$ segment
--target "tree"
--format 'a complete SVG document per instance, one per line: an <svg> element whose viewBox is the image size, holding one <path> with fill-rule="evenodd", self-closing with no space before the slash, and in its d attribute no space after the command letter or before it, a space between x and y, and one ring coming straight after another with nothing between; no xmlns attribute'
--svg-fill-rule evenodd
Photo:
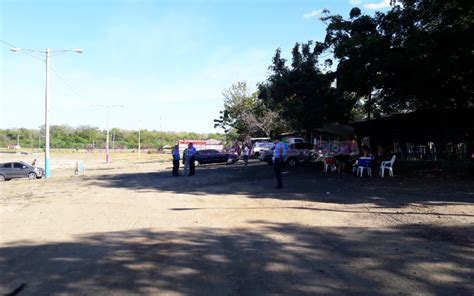
<svg viewBox="0 0 474 296"><path fill-rule="evenodd" d="M377 101L378 87L380 87L379 81L381 70L381 62L391 44L380 33L378 29L377 16L373 17L366 15L362 15L359 8L353 8L350 12L350 16L349 20L344 20L340 15L323 17L323 21L329 22L326 30L325 47L332 49L334 56L338 62L336 74L337 80L337 89L341 92L345 92L356 96L359 103L365 111L369 120L374 112L379 113Z"/></svg>
<svg viewBox="0 0 474 296"><path fill-rule="evenodd" d="M247 86L246 82L238 82L223 92L224 100L224 110L220 112L221 115L219 119L214 120L215 126L223 128L228 136L232 140L242 140L248 136L269 136L273 132L282 128L283 124L278 112L274 110L269 110L267 106L259 99L257 93L250 93Z"/></svg>
<svg viewBox="0 0 474 296"><path fill-rule="evenodd" d="M242 119L246 126L249 131L254 135L258 135L262 134L267 137L271 137L273 133L282 132L286 126L279 112L267 109L265 109L259 113L253 112L246 112L242 114Z"/></svg>
<svg viewBox="0 0 474 296"><path fill-rule="evenodd" d="M247 82L238 82L227 89L223 90L224 102L224 110L220 112L221 116L217 119L214 120L215 123L215 127L222 127L227 134L232 130L235 130L242 134L248 134L249 132L242 117L242 114L249 112L257 105L257 98L256 94L251 94L247 86Z"/></svg>
<svg viewBox="0 0 474 296"><path fill-rule="evenodd" d="M351 106L354 102L347 100L348 97L338 93L332 85L336 76L332 71L323 72L318 65L318 58L324 49L324 45L318 42L314 44L310 42L303 44L296 43L292 51L292 60L291 67L287 67L285 59L281 58L281 50L277 49L273 60L273 64L268 68L271 72L267 80L259 85L259 96L267 106L273 110L279 111L288 123L289 127L295 130L310 130L321 127L326 121L335 121L344 122L348 120L350 112Z"/></svg>
<svg viewBox="0 0 474 296"><path fill-rule="evenodd" d="M472 39L474 19L473 2L460 0L451 1L427 0L391 1L392 9L386 13L377 13L373 16L363 15L358 8L352 8L348 21L338 15L324 17L323 20L328 22L325 45L332 50L337 61L337 90L355 94L370 117L371 113L378 112L409 111L427 108L437 108L446 109L470 107L474 104L473 93L474 43Z"/></svg>
<svg viewBox="0 0 474 296"><path fill-rule="evenodd" d="M379 21L380 27L385 36L391 36L391 48L385 60L383 86L381 95L384 99L384 107L407 107L412 110L427 108L434 108L449 109L470 107L474 105L474 77L473 73L474 65L474 41L470 36L474 36L474 3L470 1L459 0L449 1L417 0L405 0L401 2L403 6L395 6L387 13L380 16Z"/></svg>

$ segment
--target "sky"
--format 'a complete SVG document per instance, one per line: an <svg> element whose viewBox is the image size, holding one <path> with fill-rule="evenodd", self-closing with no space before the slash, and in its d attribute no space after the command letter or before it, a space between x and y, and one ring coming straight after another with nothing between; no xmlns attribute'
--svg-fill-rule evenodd
<svg viewBox="0 0 474 296"><path fill-rule="evenodd" d="M323 9L347 18L351 8L357 6L365 13L372 14L377 10L387 10L389 0L328 0L324 1L282 0L213 0L205 1L177 0L173 1L131 0L1 0L0 5L0 129L24 127L37 128L44 123L45 69L45 50L84 49L81 54L72 51L54 54L50 58L49 93L49 121L51 125L68 125L74 127L86 125L107 129L107 104L109 108L109 127L133 130L139 129L209 133L223 131L214 127L214 120L223 108L223 90L240 81L247 81L251 91L255 91L257 83L265 81L274 51L280 47L284 56L290 57L290 51L296 42L323 41L326 27L319 19ZM36 50L40 52L23 51L11 52L10 47Z"/></svg>

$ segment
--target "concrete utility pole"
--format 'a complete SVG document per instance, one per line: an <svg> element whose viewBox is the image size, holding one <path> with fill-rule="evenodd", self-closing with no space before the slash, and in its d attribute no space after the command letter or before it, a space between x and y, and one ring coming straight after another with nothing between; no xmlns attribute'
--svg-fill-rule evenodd
<svg viewBox="0 0 474 296"><path fill-rule="evenodd" d="M123 105L93 105L93 107L101 107L106 108L106 147L105 151L106 163L108 163L110 162L109 143L109 114L110 108L119 107L123 107Z"/></svg>
<svg viewBox="0 0 474 296"><path fill-rule="evenodd" d="M50 131L48 115L49 109L48 103L49 87L49 64L50 54L55 54L55 55L67 52L83 53L83 49L78 49L58 50L52 51L48 48L44 51L40 51L36 50L19 48L11 48L11 51L16 52L20 51L24 51L43 54L45 55L46 73L45 86L45 178L50 178L50 167L49 163L50 155Z"/></svg>

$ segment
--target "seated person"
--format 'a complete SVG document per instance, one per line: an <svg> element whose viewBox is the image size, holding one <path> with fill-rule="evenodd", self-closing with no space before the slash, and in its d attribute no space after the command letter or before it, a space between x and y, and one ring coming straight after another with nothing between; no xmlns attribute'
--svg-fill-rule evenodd
<svg viewBox="0 0 474 296"><path fill-rule="evenodd" d="M342 142L339 152L339 154L335 156L337 170L339 174L343 174L345 171L346 167L349 167L351 162L351 147L350 143Z"/></svg>

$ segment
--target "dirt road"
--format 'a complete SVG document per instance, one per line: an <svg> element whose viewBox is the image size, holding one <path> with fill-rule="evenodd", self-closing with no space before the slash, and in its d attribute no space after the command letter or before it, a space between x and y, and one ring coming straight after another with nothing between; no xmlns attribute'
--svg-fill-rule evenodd
<svg viewBox="0 0 474 296"><path fill-rule="evenodd" d="M474 188L472 180L448 180L441 183L439 178L358 178L354 176L324 175L320 167L304 166L289 170L283 175L285 189L276 191L272 168L253 161L249 167L217 165L199 167L195 177L171 177L168 163L145 163L102 165L87 171L84 176L73 176L69 169L53 171L54 178L36 181L14 180L0 184L0 293L5 294L26 283L19 295L259 295L272 294L291 295L340 294L423 295L472 295L474 290Z"/></svg>

